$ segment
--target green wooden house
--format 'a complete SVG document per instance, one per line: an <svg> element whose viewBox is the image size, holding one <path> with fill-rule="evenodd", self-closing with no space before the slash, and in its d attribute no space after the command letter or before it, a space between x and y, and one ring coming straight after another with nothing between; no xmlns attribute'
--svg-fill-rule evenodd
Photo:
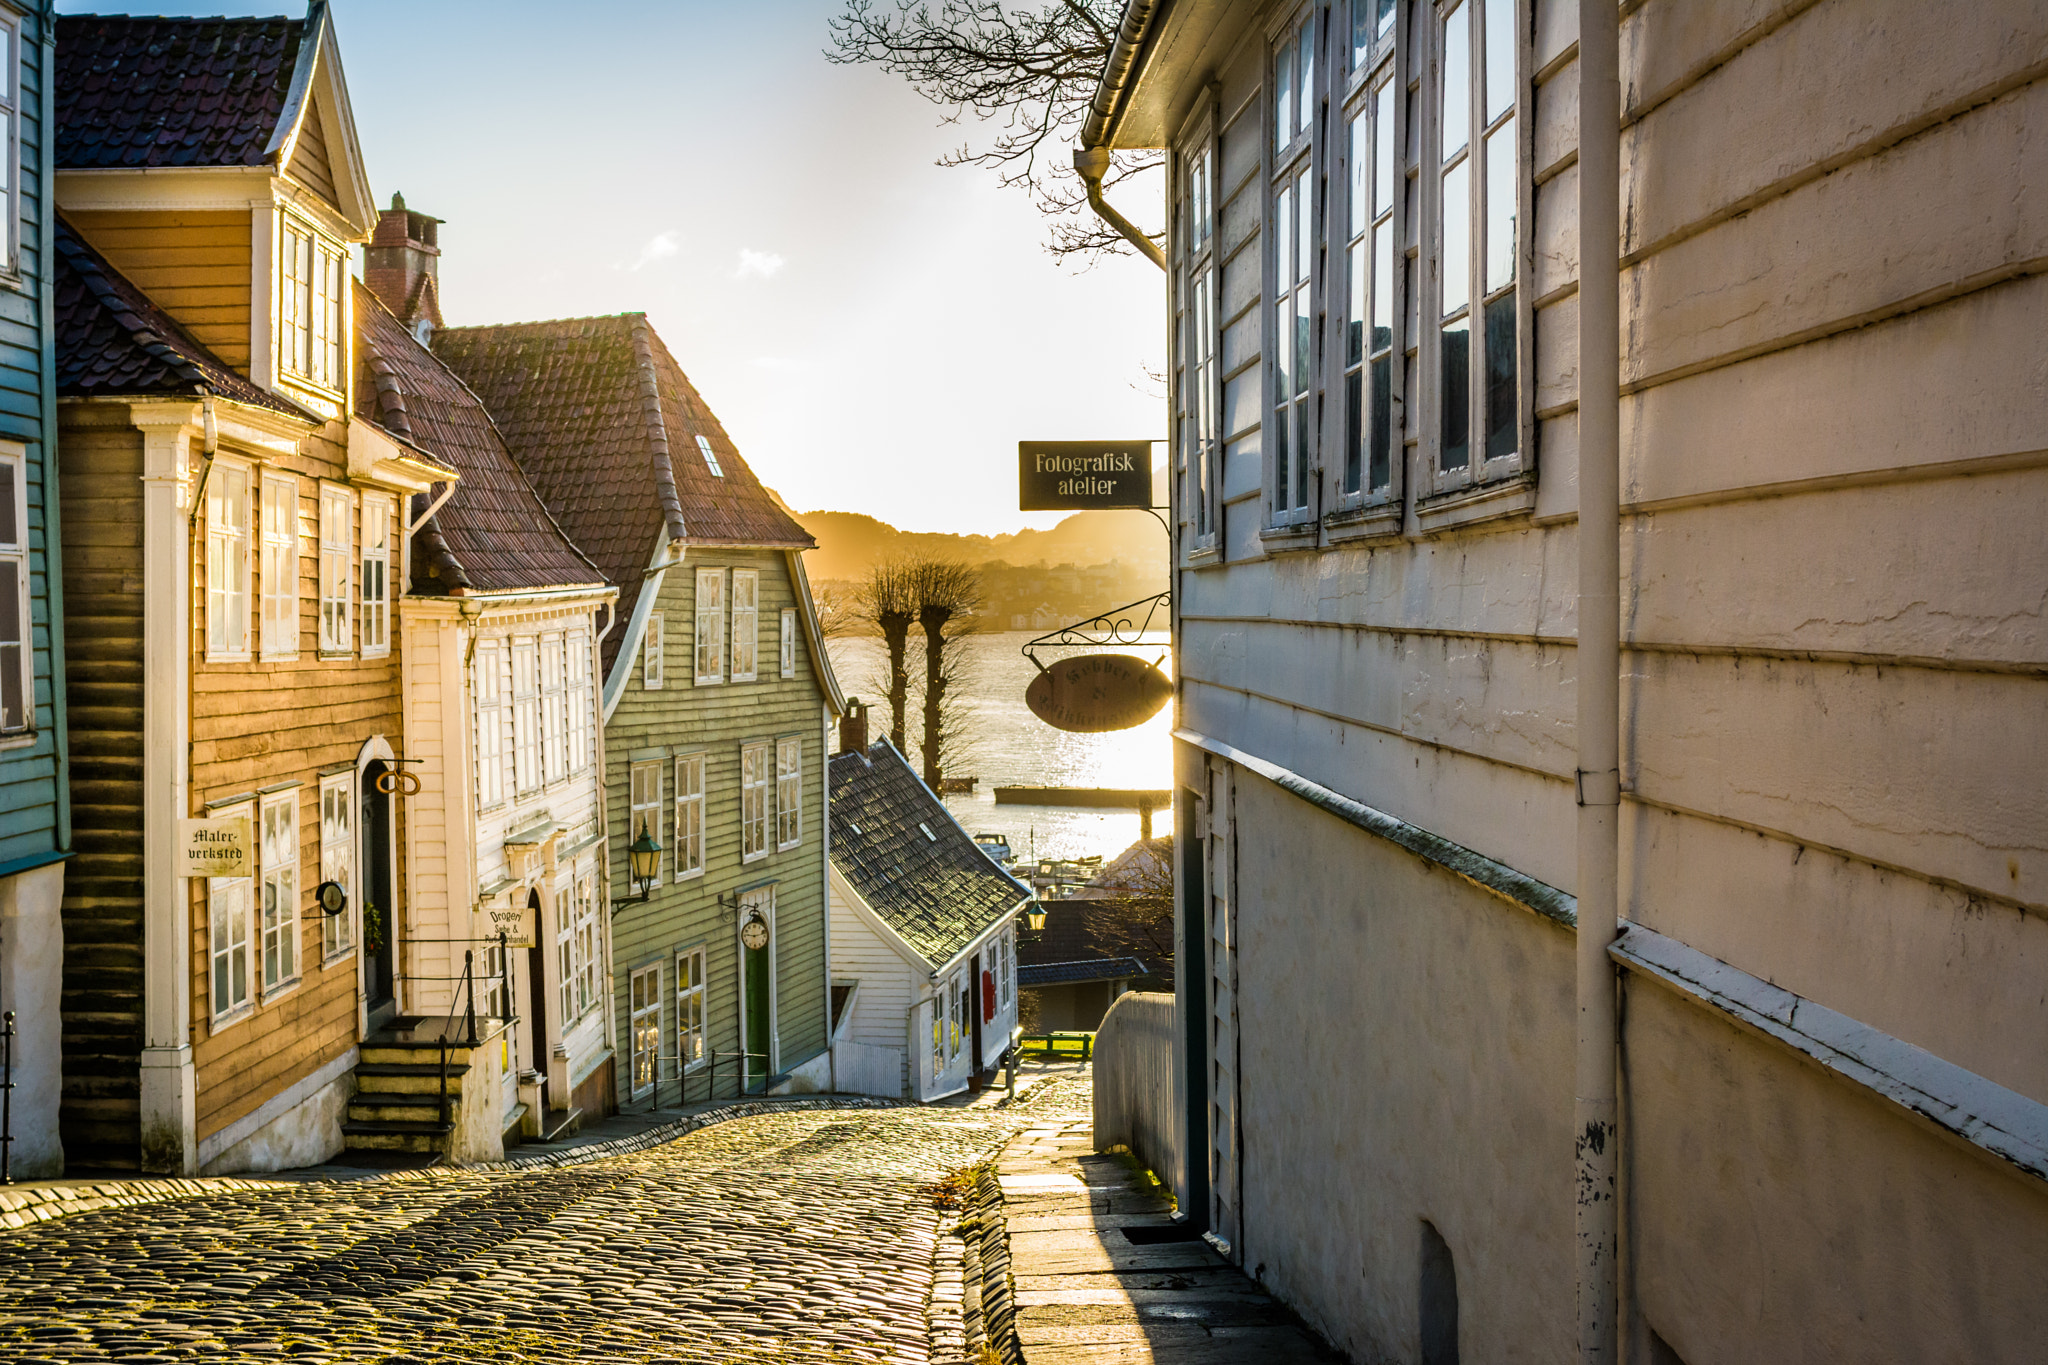
<svg viewBox="0 0 2048 1365"><path fill-rule="evenodd" d="M800 554L815 543L753 472L642 314L436 331L433 349L479 393L548 509L619 590L615 617L603 630L601 666L617 1104L631 1110L742 1091L829 1088L826 769L827 733L845 706L824 652Z"/></svg>

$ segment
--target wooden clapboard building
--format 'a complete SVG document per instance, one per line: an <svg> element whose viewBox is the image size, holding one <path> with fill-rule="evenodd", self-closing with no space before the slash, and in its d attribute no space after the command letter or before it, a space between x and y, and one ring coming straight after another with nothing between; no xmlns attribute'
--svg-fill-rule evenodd
<svg viewBox="0 0 2048 1365"><path fill-rule="evenodd" d="M421 343L420 310L410 326L395 313L435 288L434 224L394 199L378 231L368 290L358 286L362 370L355 397L358 419L460 472L460 481L418 498L410 590L401 605L407 736L420 791L408 801L404 835L411 893L405 945L418 982L400 1027L368 1044L398 1057L406 1042L438 1042L448 1021L460 1021L462 1099L449 1131L436 1131L438 1094L407 1082L429 1058L379 1062L364 1069L346 1129L352 1145L438 1150L460 1159L495 1159L507 1138L555 1135L589 1111L608 1111L612 1045L607 927L602 909L604 802L596 676L600 615L615 595L601 572L568 540L513 460L482 402ZM390 309L370 291L389 289Z"/></svg>
<svg viewBox="0 0 2048 1365"><path fill-rule="evenodd" d="M748 1088L823 1088L829 1082L825 733L844 704L826 659L800 556L814 542L756 476L642 314L436 331L434 350L483 397L514 455L558 521L618 590L618 624L604 635L601 654L615 1029L622 1042L615 1097L627 1107L674 1101L685 1078L693 1098L712 1090L733 1093L744 1077ZM659 848L650 882L632 880L628 847L643 834ZM585 1078L571 1074L578 1105L586 1103Z"/></svg>
<svg viewBox="0 0 2048 1365"><path fill-rule="evenodd" d="M376 221L328 10L316 0L304 20L138 19L73 14L58 21L59 388L69 637L80 643L70 722L79 853L65 896L64 1137L73 1164L179 1172L272 1168L320 1160L336 1150L360 1038L403 1004L397 952L405 894L392 775L403 755L395 603L407 562L407 498L456 473L349 416L353 370L347 256ZM247 819L253 860L244 878L183 878L176 856L182 820ZM327 879L350 885L344 913L319 914L311 893Z"/></svg>

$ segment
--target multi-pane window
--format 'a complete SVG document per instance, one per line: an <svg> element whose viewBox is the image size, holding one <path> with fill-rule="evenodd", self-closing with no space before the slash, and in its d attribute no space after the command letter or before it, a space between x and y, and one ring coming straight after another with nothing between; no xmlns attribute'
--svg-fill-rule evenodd
<svg viewBox="0 0 2048 1365"><path fill-rule="evenodd" d="M320 611L319 630L319 651L324 654L348 653L352 648L351 622L352 504L351 494L344 488L322 487L320 497L319 533L320 537L319 568Z"/></svg>
<svg viewBox="0 0 2048 1365"><path fill-rule="evenodd" d="M0 734L20 734L34 725L32 622L29 592L30 573L28 558L29 541L25 457L12 453L0 453Z"/></svg>
<svg viewBox="0 0 2048 1365"><path fill-rule="evenodd" d="M260 532L261 546L259 567L261 604L260 648L264 658L290 658L297 654L299 573L297 482L290 474L267 474L262 478L260 506Z"/></svg>
<svg viewBox="0 0 2048 1365"><path fill-rule="evenodd" d="M1183 154L1183 187L1179 205L1181 239L1185 243L1176 293L1179 316L1176 322L1182 339L1177 399L1179 429L1178 460L1183 482L1184 506L1192 537L1200 544L1216 534L1215 500L1218 430L1216 278L1213 219L1213 138L1205 127L1193 148Z"/></svg>
<svg viewBox="0 0 2048 1365"><path fill-rule="evenodd" d="M629 773L629 802L628 847L645 833L659 843L662 822L661 764L657 762L633 763ZM660 860L657 856L653 879L660 881Z"/></svg>
<svg viewBox="0 0 2048 1365"><path fill-rule="evenodd" d="M1341 472L1341 492L1347 495L1388 491L1393 483L1392 375L1396 245L1394 126L1394 83L1390 69L1351 106L1347 119L1346 273L1349 285L1343 342L1345 443ZM1375 0L1354 0L1354 45L1358 42L1358 14Z"/></svg>
<svg viewBox="0 0 2048 1365"><path fill-rule="evenodd" d="M643 641L642 676L643 689L659 690L663 687L665 652L664 619L662 612L651 612L647 621Z"/></svg>
<svg viewBox="0 0 2048 1365"><path fill-rule="evenodd" d="M575 929L574 908L566 887L557 888L558 906L555 944L559 1023L561 1029L566 1030L580 1015L577 1005L577 986L580 976L575 956Z"/></svg>
<svg viewBox="0 0 2048 1365"><path fill-rule="evenodd" d="M722 477L723 472L710 443L706 436L699 434L695 439L700 452L709 471L715 476Z"/></svg>
<svg viewBox="0 0 2048 1365"><path fill-rule="evenodd" d="M779 676L787 679L795 677L797 618L796 610L785 607L780 613L779 656Z"/></svg>
<svg viewBox="0 0 2048 1365"><path fill-rule="evenodd" d="M366 657L387 654L389 650L391 502L382 495L366 495L363 501L360 577L360 598L361 653Z"/></svg>
<svg viewBox="0 0 2048 1365"><path fill-rule="evenodd" d="M540 789L541 781L540 758L540 707L537 642L532 639L514 640L511 650L514 790L521 795Z"/></svg>
<svg viewBox="0 0 2048 1365"><path fill-rule="evenodd" d="M354 792L352 776L346 772L323 779L319 791L320 876L323 882L333 882L342 887L348 901L340 914L321 914L323 959L331 959L354 947L353 922L357 912L353 892L353 806Z"/></svg>
<svg viewBox="0 0 2048 1365"><path fill-rule="evenodd" d="M697 753L675 759L674 867L677 881L702 874L704 869L705 755Z"/></svg>
<svg viewBox="0 0 2048 1365"><path fill-rule="evenodd" d="M210 1018L217 1025L246 1009L251 1002L249 950L252 878L244 877L208 879ZM249 818L253 813L247 806L221 813L221 818Z"/></svg>
<svg viewBox="0 0 2048 1365"><path fill-rule="evenodd" d="M263 988L266 995L298 979L298 882L297 793L296 789L265 798L261 804L260 872L261 887Z"/></svg>
<svg viewBox="0 0 2048 1365"><path fill-rule="evenodd" d="M575 922L579 1013L592 1009L600 1002L603 960L597 909L595 874L587 872L578 878L575 887Z"/></svg>
<svg viewBox="0 0 2048 1365"><path fill-rule="evenodd" d="M741 812L743 861L751 861L767 855L771 773L770 766L770 747L766 742L743 744L741 752Z"/></svg>
<svg viewBox="0 0 2048 1365"><path fill-rule="evenodd" d="M503 665L502 651L496 642L480 642L475 655L474 690L475 694L477 789L479 809L487 809L505 800L504 698L502 673Z"/></svg>
<svg viewBox="0 0 2048 1365"><path fill-rule="evenodd" d="M719 569L698 569L695 576L695 681L699 684L718 684L725 680L724 630L725 626L724 597L725 572Z"/></svg>
<svg viewBox="0 0 2048 1365"><path fill-rule="evenodd" d="M945 1058L943 1042L945 1005L940 999L932 1000L932 1061L931 1077L936 1082L944 1070Z"/></svg>
<svg viewBox="0 0 2048 1365"><path fill-rule="evenodd" d="M676 1007L678 1055L682 1067L689 1069L705 1059L706 984L705 953L701 948L678 954L676 961Z"/></svg>
<svg viewBox="0 0 2048 1365"><path fill-rule="evenodd" d="M591 746L595 701L589 639L583 632L570 632L566 642L568 683L567 698L567 735L569 772L576 773L585 770L592 762Z"/></svg>
<svg viewBox="0 0 2048 1365"><path fill-rule="evenodd" d="M1275 522L1299 521L1308 511L1310 470L1314 462L1315 425L1310 402L1314 368L1315 312L1311 291L1315 260L1316 194L1310 153L1316 112L1315 13L1312 9L1304 20L1287 30L1274 54L1274 166L1271 214L1273 289L1271 309L1272 441L1270 497Z"/></svg>
<svg viewBox="0 0 2048 1365"><path fill-rule="evenodd" d="M801 840L803 793L802 786L802 747L800 738L783 738L776 741L776 844L778 849L787 849L797 846Z"/></svg>
<svg viewBox="0 0 2048 1365"><path fill-rule="evenodd" d="M20 23L13 14L0 9L0 125L0 180L0 219L4 219L4 226L0 226L0 268L12 274L19 270L20 223L19 176L20 94L18 75L20 66Z"/></svg>
<svg viewBox="0 0 2048 1365"><path fill-rule="evenodd" d="M1487 464L1515 458L1519 443L1516 324L1517 198L1516 126L1517 50L1514 0L1466 0L1446 7L1439 30L1441 86L1438 92L1439 262L1437 483L1448 488L1483 477Z"/></svg>
<svg viewBox="0 0 2048 1365"><path fill-rule="evenodd" d="M559 634L541 637L538 656L540 669L541 709L540 729L543 785L550 784L561 779L567 772L566 679L563 638Z"/></svg>
<svg viewBox="0 0 2048 1365"><path fill-rule="evenodd" d="M483 967L482 987L485 1013L488 1018L502 1020L509 1019L511 996L508 969L509 946L493 940L486 943L482 957Z"/></svg>
<svg viewBox="0 0 2048 1365"><path fill-rule="evenodd" d="M340 249L322 238L309 227L284 216L279 245L280 293L280 362L285 372L330 390L340 389L343 375L345 259Z"/></svg>
<svg viewBox="0 0 2048 1365"><path fill-rule="evenodd" d="M631 1092L637 1097L653 1089L657 1080L661 1029L661 966L657 964L631 973L630 982Z"/></svg>
<svg viewBox="0 0 2048 1365"><path fill-rule="evenodd" d="M758 625L758 572L753 570L734 570L732 574L732 623L731 627L732 681L754 681L757 675Z"/></svg>
<svg viewBox="0 0 2048 1365"><path fill-rule="evenodd" d="M250 470L238 465L216 462L207 485L207 653L212 658L244 658L248 655L250 623Z"/></svg>

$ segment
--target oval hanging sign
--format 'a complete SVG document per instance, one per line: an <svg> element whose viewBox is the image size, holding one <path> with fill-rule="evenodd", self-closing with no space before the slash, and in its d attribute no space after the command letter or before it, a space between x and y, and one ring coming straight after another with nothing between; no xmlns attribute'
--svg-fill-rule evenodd
<svg viewBox="0 0 2048 1365"><path fill-rule="evenodd" d="M1096 733L1127 729L1143 724L1159 712L1172 695L1172 684L1155 665L1128 654L1088 654L1061 659L1044 668L1027 687L1025 699L1032 712L1048 724L1069 732Z"/></svg>

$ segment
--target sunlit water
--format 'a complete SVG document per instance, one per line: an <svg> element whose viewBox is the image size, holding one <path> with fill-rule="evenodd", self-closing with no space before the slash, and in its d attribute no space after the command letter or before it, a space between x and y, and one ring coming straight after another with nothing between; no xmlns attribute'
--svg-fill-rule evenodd
<svg viewBox="0 0 2048 1365"><path fill-rule="evenodd" d="M970 833L1001 832L1020 857L1112 856L1139 838L1138 812L995 804L992 788L998 785L1037 784L1062 786L1165 789L1171 786L1171 704L1141 728L1085 736L1058 730L1039 720L1026 706L1023 694L1038 670L1019 650L1033 632L976 635L968 643L972 674L960 692L969 700L971 737L959 761L947 761L948 775L979 777L976 794L947 796L947 804ZM886 699L886 653L879 638L852 638L831 641L831 657L843 690L873 705L869 718L870 738L886 738L889 727ZM1142 644L1110 647L1172 670L1167 635L1146 635ZM914 695L905 726L914 765L921 724ZM922 637L912 631L912 674L922 664ZM1154 813L1154 835L1169 833L1170 814ZM1040 651L1044 661L1090 650Z"/></svg>

